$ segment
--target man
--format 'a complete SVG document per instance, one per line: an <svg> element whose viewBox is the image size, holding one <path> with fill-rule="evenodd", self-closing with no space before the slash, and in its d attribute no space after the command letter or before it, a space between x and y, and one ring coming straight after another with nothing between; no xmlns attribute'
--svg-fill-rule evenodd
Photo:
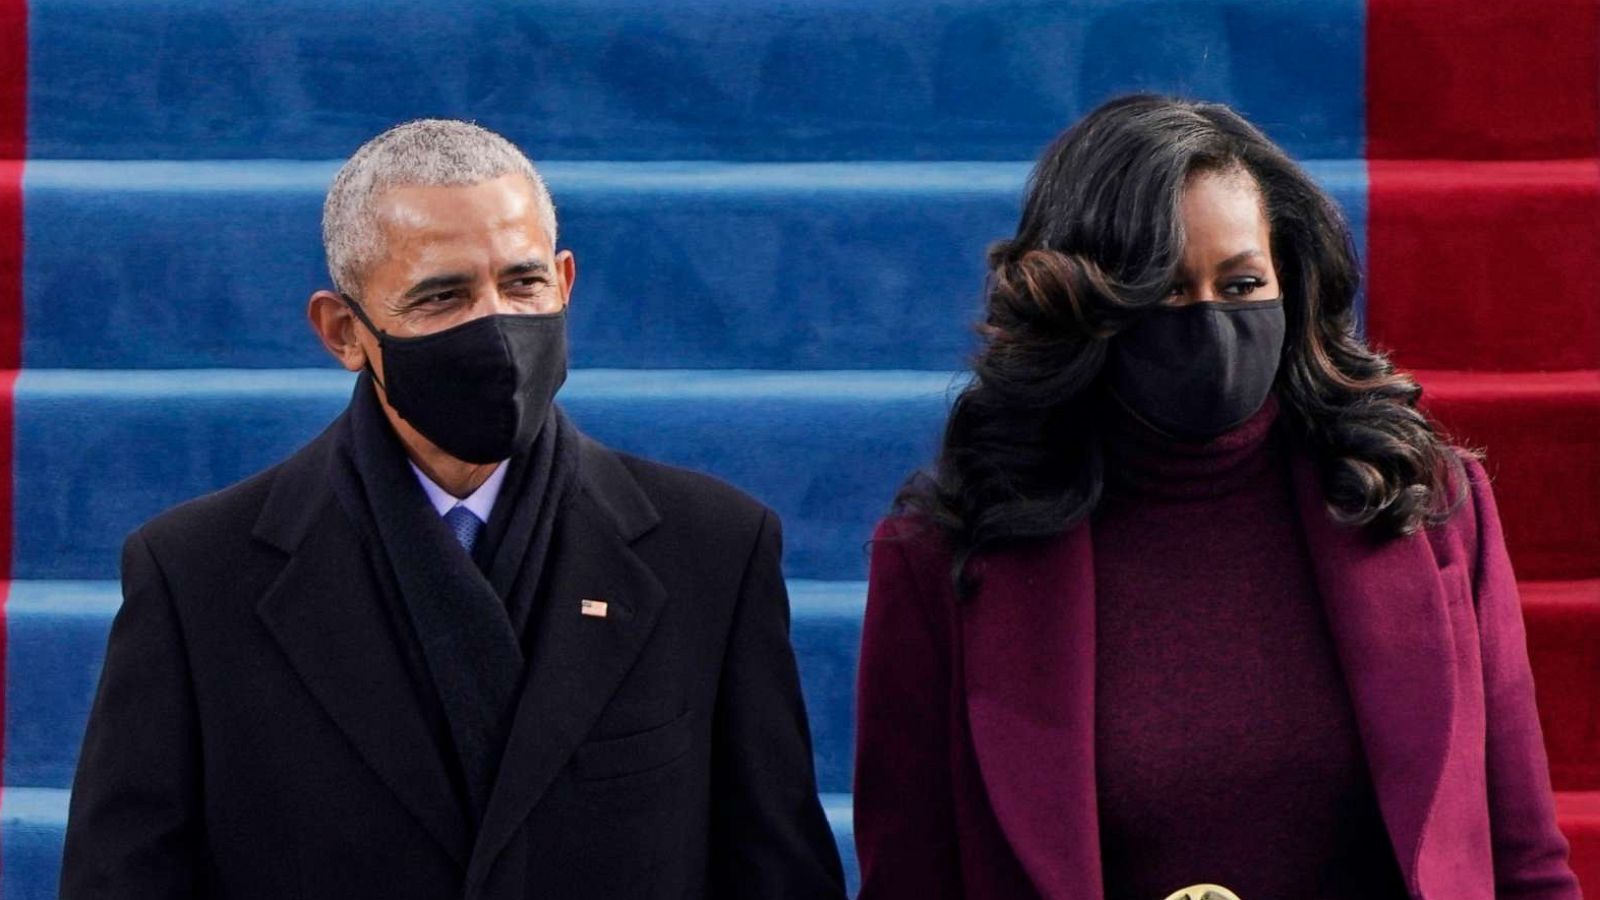
<svg viewBox="0 0 1600 900"><path fill-rule="evenodd" d="M307 315L327 350L359 377L349 408L318 439L272 470L158 516L129 537L123 555L124 603L114 625L73 791L62 879L63 898L520 898L843 897L841 866L817 797L806 722L791 648L776 516L716 480L616 453L582 436L551 401L566 375L565 313L576 271L571 252L555 252L555 209L534 167L504 138L465 122L424 120L393 128L363 146L338 173L325 203L323 233L334 290L314 293Z"/></svg>

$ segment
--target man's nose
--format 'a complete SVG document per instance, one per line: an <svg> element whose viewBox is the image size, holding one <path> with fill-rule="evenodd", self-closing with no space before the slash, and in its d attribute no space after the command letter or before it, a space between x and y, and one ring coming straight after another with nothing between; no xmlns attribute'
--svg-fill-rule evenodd
<svg viewBox="0 0 1600 900"><path fill-rule="evenodd" d="M503 289L496 285L489 288L484 292L484 302L479 304L484 306L483 315L514 313L518 311L513 300Z"/></svg>

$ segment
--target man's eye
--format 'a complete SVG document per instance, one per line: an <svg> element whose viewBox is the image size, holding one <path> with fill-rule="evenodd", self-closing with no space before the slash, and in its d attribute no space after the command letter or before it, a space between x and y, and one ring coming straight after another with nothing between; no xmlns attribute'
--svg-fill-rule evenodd
<svg viewBox="0 0 1600 900"><path fill-rule="evenodd" d="M429 295L423 298L421 305L433 306L442 305L455 302L463 298L464 292L459 290L450 290Z"/></svg>
<svg viewBox="0 0 1600 900"><path fill-rule="evenodd" d="M533 290L543 286L548 283L547 279L542 276L529 276L517 279L511 282L511 287L522 290Z"/></svg>

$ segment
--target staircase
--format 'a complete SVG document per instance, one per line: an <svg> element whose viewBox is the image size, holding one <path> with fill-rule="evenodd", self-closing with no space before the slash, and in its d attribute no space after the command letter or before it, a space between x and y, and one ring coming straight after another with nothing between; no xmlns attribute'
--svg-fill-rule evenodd
<svg viewBox="0 0 1600 900"><path fill-rule="evenodd" d="M1013 229L1027 166L1057 130L1109 95L1138 88L1180 92L1232 102L1286 146L1340 200L1357 229L1370 274L1365 314L1371 336L1422 379L1430 408L1466 441L1486 448L1523 594L1547 744L1576 868L1600 896L1600 309L1592 275L1600 268L1600 23L1596 0L1367 0L953 0L935 5L904 0L495 0L473 3L426 0L0 0L0 300L0 466L0 558L6 583L0 900L54 897L69 783L118 595L115 566L122 536L157 511L266 467L317 433L346 403L352 380L325 357L302 319L306 296L325 283L318 234L321 197L340 159L390 123L427 114L473 118L523 145L548 178L580 270L571 313L574 371L561 399L579 425L604 443L720 475L762 498L784 516L796 646L811 712L822 798L853 874L850 823L852 696L868 534L905 474L930 459L978 309L984 245Z"/></svg>
<svg viewBox="0 0 1600 900"><path fill-rule="evenodd" d="M1486 449L1512 559L1519 575L1532 666L1561 823L1572 844L1572 861L1588 896L1600 896L1600 298L1592 274L1600 264L1600 5L1592 0L1560 0L1518 5L1464 0L1371 0L1368 11L1368 335L1424 384L1424 404L1461 442Z"/></svg>

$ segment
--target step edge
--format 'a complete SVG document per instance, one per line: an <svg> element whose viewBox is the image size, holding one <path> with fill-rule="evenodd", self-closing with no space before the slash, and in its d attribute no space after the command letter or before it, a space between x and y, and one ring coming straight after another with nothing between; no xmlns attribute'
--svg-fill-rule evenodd
<svg viewBox="0 0 1600 900"><path fill-rule="evenodd" d="M8 619L31 616L74 616L93 617L113 615L122 603L120 582L112 579L18 579L3 583L6 589L4 616ZM797 618L834 618L845 612L858 617L864 610L867 583L862 580L797 579L786 579L792 614Z"/></svg>
<svg viewBox="0 0 1600 900"><path fill-rule="evenodd" d="M852 399L949 396L969 373L950 370L885 369L651 369L573 368L563 392L566 397L602 398L687 396L700 398L793 397ZM70 399L85 397L130 399L189 398L233 398L241 396L325 396L348 393L356 375L331 366L263 369L232 368L146 369L21 368L18 372L14 393L18 401Z"/></svg>

